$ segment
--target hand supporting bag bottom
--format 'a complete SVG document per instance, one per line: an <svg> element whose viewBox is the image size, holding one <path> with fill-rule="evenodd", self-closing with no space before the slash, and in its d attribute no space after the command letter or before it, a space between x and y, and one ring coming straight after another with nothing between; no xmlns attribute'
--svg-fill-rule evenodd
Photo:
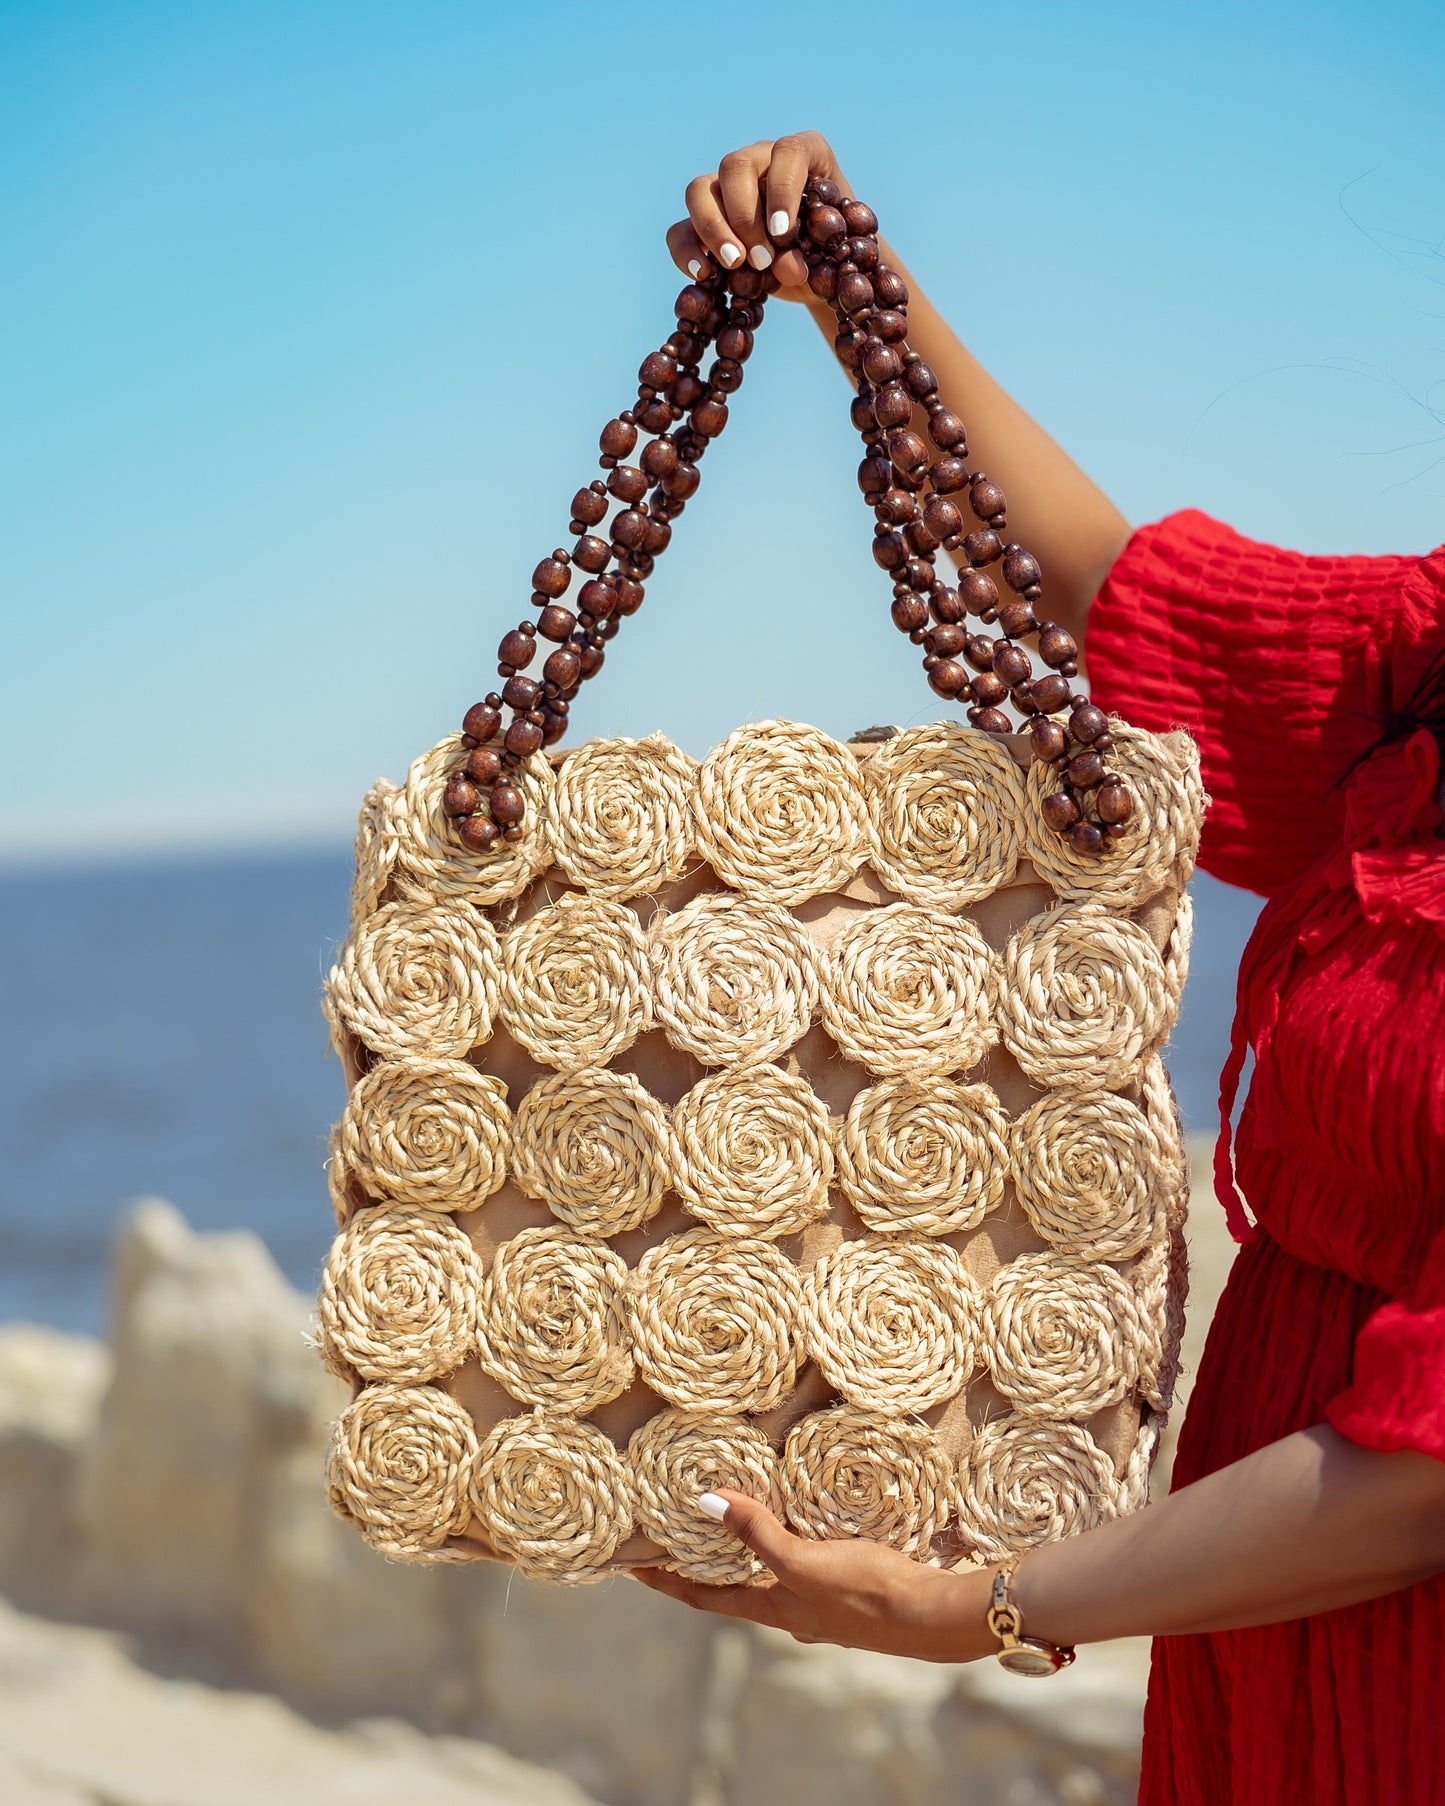
<svg viewBox="0 0 1445 1806"><path fill-rule="evenodd" d="M635 607L695 472L761 314L766 278L749 271L682 291L678 332L642 365L638 406L603 429L604 482L574 498L575 551L542 561L534 579L540 617L502 640L502 684L395 786L380 781L362 806L351 931L326 987L326 1008L350 1088L328 1165L339 1227L319 1299L323 1358L354 1386L328 1457L331 1502L383 1553L414 1560L494 1559L569 1584L656 1559L707 1582L755 1579L757 1560L697 1510L698 1494L725 1485L764 1499L805 1536L871 1536L935 1564L987 1560L1139 1507L1171 1396L1183 1309L1186 1172L1176 1110L1160 1058L1188 967L1191 869L1204 805L1192 743L1133 730L1071 697L1072 646L1036 614L1038 567L992 525L930 536L950 495L1001 526L1003 496L964 464L964 436L907 356L899 279L875 264L866 303L840 311L840 355L888 377L895 346L942 457L923 469L890 417L889 382L860 377L866 456L859 478L886 540L901 525L893 619L921 641L934 689L955 696L956 650L973 661L968 717L848 742L787 720L745 725L697 764L659 734L547 751L617 623ZM821 184L810 191L805 231L825 288L861 273L829 215L854 228L873 216ZM940 544L979 558L954 590L938 581L930 554ZM959 630L967 607L1006 629L999 641ZM720 352L704 388L696 370L709 342ZM1004 698L1031 723L1016 734Z"/></svg>

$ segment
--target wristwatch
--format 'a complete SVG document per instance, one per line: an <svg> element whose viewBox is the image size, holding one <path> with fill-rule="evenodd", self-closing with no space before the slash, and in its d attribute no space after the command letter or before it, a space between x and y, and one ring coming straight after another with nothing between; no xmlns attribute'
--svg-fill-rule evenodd
<svg viewBox="0 0 1445 1806"><path fill-rule="evenodd" d="M996 1659L1010 1673L1031 1677L1046 1677L1073 1663L1077 1657L1075 1647L1057 1645L1042 1639L1024 1635L1022 1614L1008 1592L1008 1583L1023 1558L1016 1554L1003 1561L995 1572L987 1620L989 1628L1001 1643Z"/></svg>

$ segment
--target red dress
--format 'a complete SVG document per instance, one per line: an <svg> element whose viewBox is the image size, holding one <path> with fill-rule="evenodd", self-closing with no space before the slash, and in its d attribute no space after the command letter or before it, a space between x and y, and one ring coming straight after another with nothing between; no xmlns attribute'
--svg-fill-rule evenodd
<svg viewBox="0 0 1445 1806"><path fill-rule="evenodd" d="M1088 650L1095 697L1146 729L1185 726L1198 740L1211 803L1200 865L1269 899L1241 962L1233 1050L1223 1078L1216 1183L1240 1249L1211 1328L1180 1440L1174 1484L1184 1485L1294 1431L1326 1421L1354 1442L1380 1450L1418 1449L1445 1461L1445 839L1438 838L1439 744L1421 716L1445 730L1445 547L1426 557L1311 557L1255 543L1193 510L1134 533L1090 615ZM1241 1631L1156 1639L1139 1798L1149 1806L1445 1806L1445 1575L1400 1592L1311 1618ZM1247 1050L1255 1065L1231 1149L1228 1125Z"/></svg>

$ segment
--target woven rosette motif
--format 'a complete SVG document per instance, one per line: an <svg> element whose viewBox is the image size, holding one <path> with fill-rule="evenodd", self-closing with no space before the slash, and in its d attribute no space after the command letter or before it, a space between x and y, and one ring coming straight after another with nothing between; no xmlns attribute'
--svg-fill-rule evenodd
<svg viewBox="0 0 1445 1806"><path fill-rule="evenodd" d="M764 1499L803 1535L874 1537L933 1564L987 1560L1139 1507L1171 1397L1183 1304L1186 1179L1177 1114L1160 1058L1185 981L1191 921L1187 890L1204 804L1192 743L1111 724L1116 760L1138 803L1106 860L1078 857L1040 822L1023 742L938 723L856 747L792 722L744 726L697 764L664 738L598 740L534 765L525 831L500 857L460 849L435 801L455 740L418 759L404 787L374 786L361 812L351 930L326 987L326 1010L351 1086L328 1166L339 1227L319 1298L322 1355L354 1388L329 1452L330 1499L386 1555L422 1560L500 1559L544 1580L577 1583L650 1560L713 1583L754 1579L756 1559L696 1509L700 1492L725 1485Z"/></svg>

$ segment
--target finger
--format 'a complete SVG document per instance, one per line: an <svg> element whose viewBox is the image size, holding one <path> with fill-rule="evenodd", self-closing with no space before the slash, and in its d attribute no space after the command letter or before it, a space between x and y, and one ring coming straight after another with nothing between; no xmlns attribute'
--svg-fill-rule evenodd
<svg viewBox="0 0 1445 1806"><path fill-rule="evenodd" d="M685 195L688 214L700 242L724 269L735 269L744 261L745 253L723 211L718 176L714 174L696 177L688 186Z"/></svg>
<svg viewBox="0 0 1445 1806"><path fill-rule="evenodd" d="M719 164L718 180L723 211L743 247L749 263L755 268L765 269L773 262L773 254L764 225L762 184L771 154L771 145L763 142L729 153Z"/></svg>
<svg viewBox="0 0 1445 1806"><path fill-rule="evenodd" d="M799 1553L808 1547L805 1540L791 1533L767 1506L743 1494L728 1489L703 1497L726 1502L726 1512L719 1522L765 1562L770 1569L780 1577L795 1569Z"/></svg>
<svg viewBox="0 0 1445 1806"><path fill-rule="evenodd" d="M795 238L802 196L809 177L832 172L832 156L825 140L815 131L787 135L774 143L765 183L765 204L768 232L775 245L774 271L780 286L801 287L807 283L808 269L802 253L793 247L779 251L776 246L790 246Z"/></svg>
<svg viewBox="0 0 1445 1806"><path fill-rule="evenodd" d="M667 232L666 241L669 252L680 269L694 280L705 279L715 273L715 267L690 220L676 222Z"/></svg>

